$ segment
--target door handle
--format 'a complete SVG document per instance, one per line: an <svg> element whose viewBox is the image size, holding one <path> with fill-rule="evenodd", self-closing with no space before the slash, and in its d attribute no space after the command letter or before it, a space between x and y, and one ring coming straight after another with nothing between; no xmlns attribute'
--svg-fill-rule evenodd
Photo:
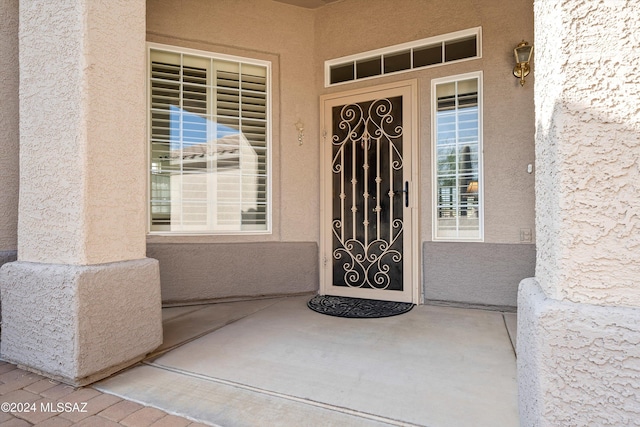
<svg viewBox="0 0 640 427"><path fill-rule="evenodd" d="M402 192L403 192L405 196L405 207L409 207L409 182L405 180L404 189Z"/></svg>

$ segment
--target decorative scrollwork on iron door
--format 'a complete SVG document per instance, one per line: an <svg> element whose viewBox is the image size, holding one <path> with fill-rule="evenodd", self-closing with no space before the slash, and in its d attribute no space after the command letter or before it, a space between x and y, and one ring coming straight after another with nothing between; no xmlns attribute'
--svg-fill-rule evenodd
<svg viewBox="0 0 640 427"><path fill-rule="evenodd" d="M403 173L402 141L403 137L402 118L402 96L340 106L333 108L332 159L333 215L332 227L333 237L333 284L337 286L391 290L402 290L403 256L403 204L402 195Z"/></svg>

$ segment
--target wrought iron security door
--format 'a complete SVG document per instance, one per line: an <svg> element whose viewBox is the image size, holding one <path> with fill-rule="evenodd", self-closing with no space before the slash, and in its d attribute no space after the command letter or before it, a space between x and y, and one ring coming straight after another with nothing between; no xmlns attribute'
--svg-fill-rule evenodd
<svg viewBox="0 0 640 427"><path fill-rule="evenodd" d="M331 247L324 259L330 257L331 264L329 294L399 301L411 301L411 289L407 289L407 261L405 249L412 235L407 236L405 226L411 215L407 215L411 195L409 179L405 169L407 165L405 155L408 150L405 146L406 122L403 118L403 96L392 96L330 106L331 150L330 177L327 183L331 194Z"/></svg>

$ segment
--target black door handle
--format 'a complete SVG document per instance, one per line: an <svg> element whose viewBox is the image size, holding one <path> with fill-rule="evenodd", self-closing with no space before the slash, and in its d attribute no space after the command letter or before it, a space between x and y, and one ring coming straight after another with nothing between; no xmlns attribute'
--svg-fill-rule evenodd
<svg viewBox="0 0 640 427"><path fill-rule="evenodd" d="M403 193L405 193L405 207L409 207L409 183L410 182L406 181L405 182Z"/></svg>

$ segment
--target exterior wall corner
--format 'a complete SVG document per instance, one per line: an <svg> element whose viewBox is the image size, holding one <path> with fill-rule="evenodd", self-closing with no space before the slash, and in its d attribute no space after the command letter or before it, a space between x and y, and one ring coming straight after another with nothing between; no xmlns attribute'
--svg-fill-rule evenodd
<svg viewBox="0 0 640 427"><path fill-rule="evenodd" d="M640 403L629 388L629 384L637 384L640 380L637 368L640 364L640 332L637 327L640 322L640 308L600 306L562 301L547 297L535 279L529 278L520 283L518 301L517 358L520 415L521 425L525 427L572 425L630 425L640 418Z"/></svg>

